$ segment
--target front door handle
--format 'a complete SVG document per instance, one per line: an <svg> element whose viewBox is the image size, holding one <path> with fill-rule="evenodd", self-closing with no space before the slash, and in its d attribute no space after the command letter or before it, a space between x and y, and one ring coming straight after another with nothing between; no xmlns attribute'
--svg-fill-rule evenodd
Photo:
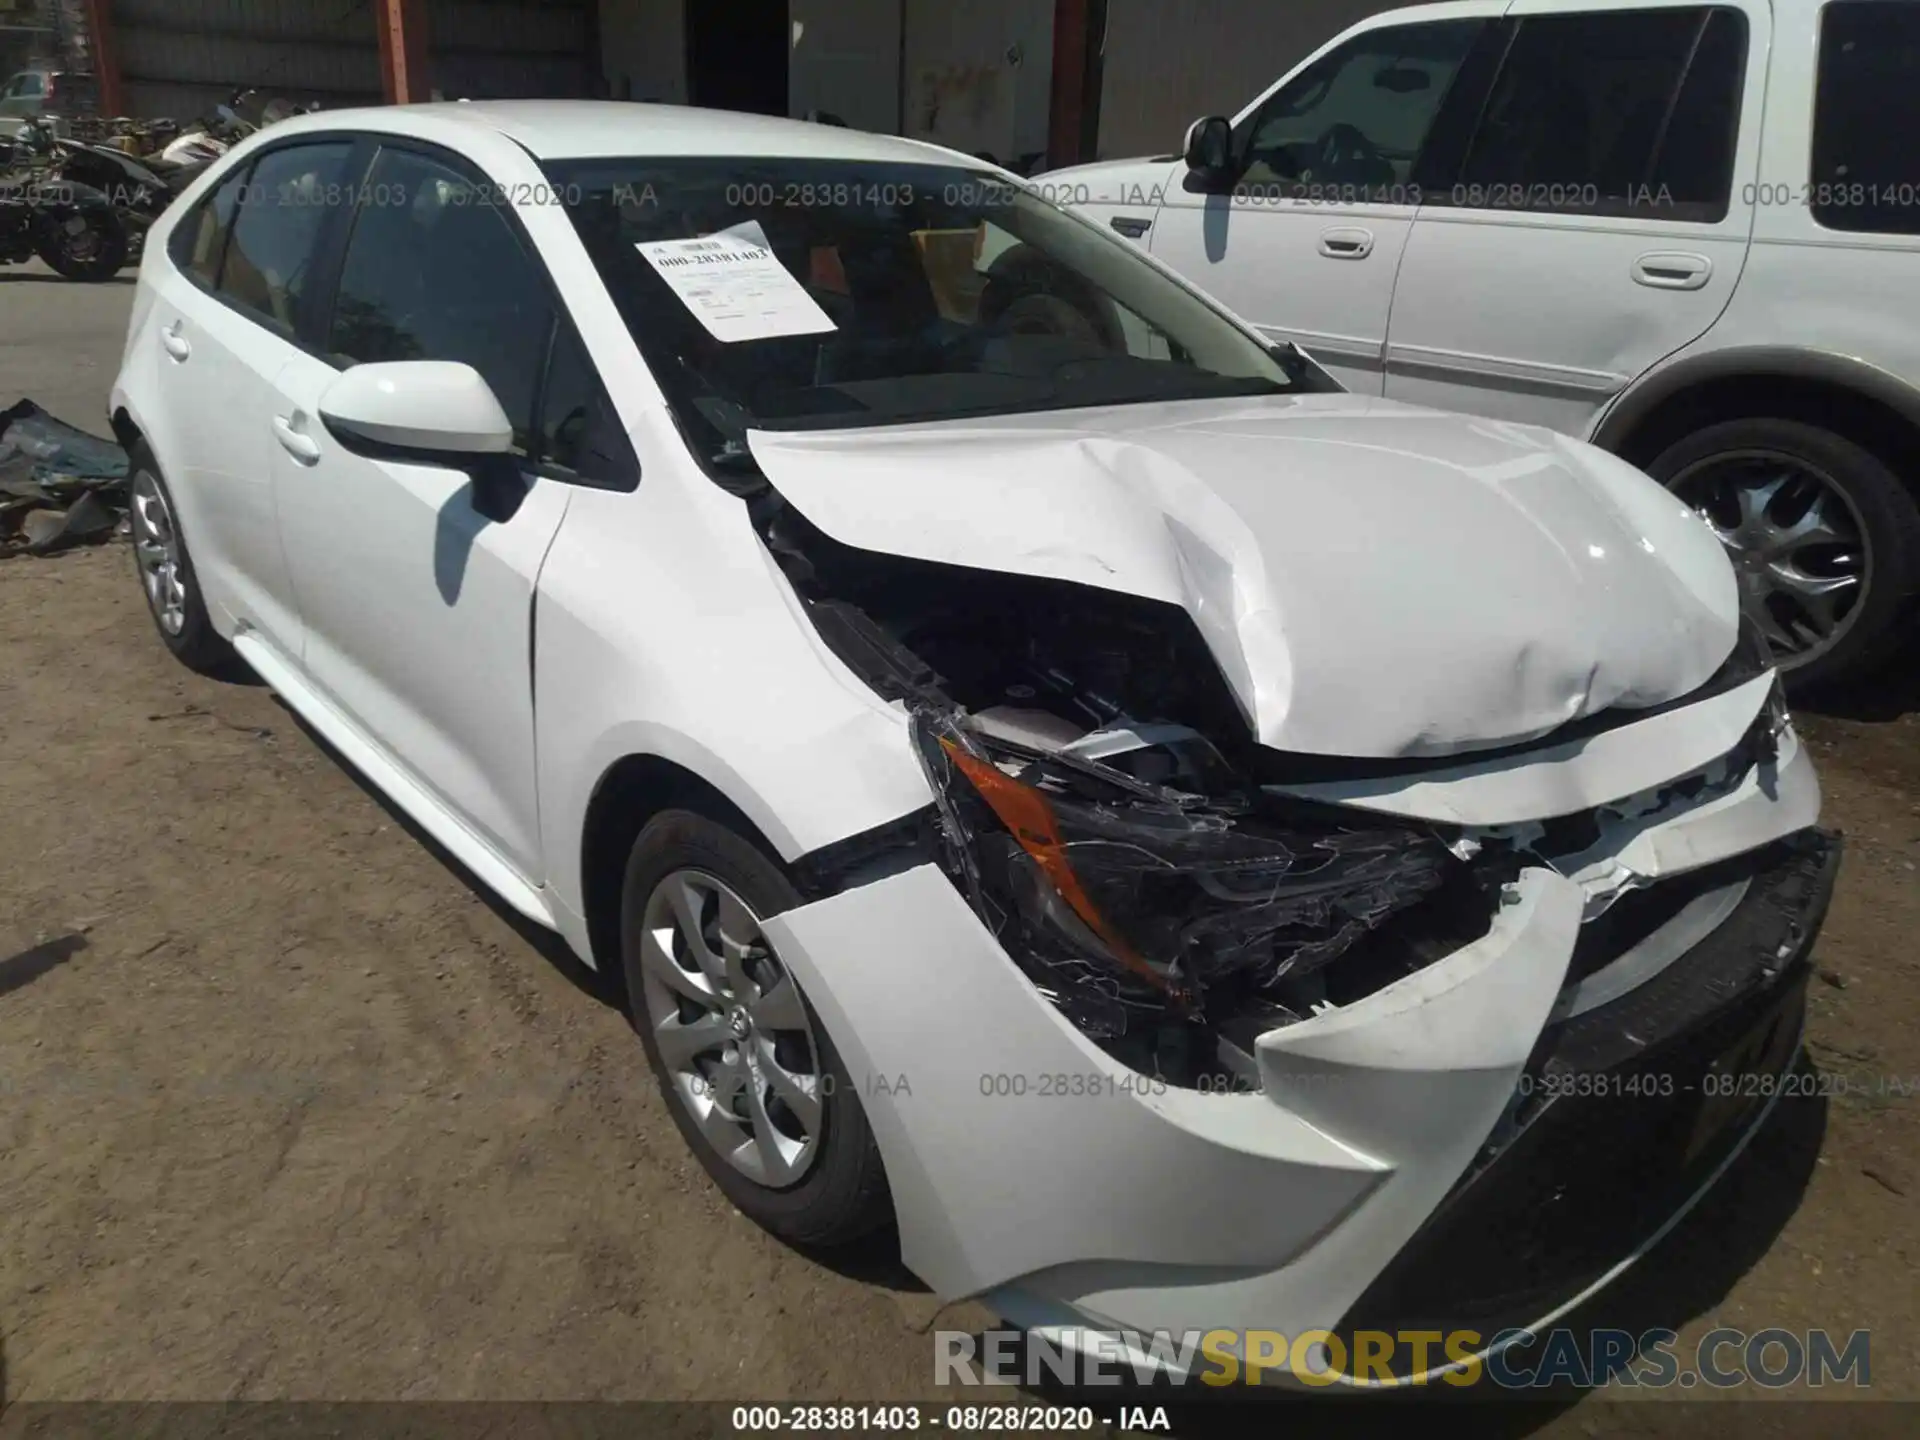
<svg viewBox="0 0 1920 1440"><path fill-rule="evenodd" d="M1707 256L1686 252L1652 252L1637 257L1632 266L1632 276L1636 283L1653 288L1690 291L1702 288L1711 276L1712 264Z"/></svg>
<svg viewBox="0 0 1920 1440"><path fill-rule="evenodd" d="M181 332L181 323L177 320L160 331L161 346L174 361L185 361L191 354L191 344Z"/></svg>
<svg viewBox="0 0 1920 1440"><path fill-rule="evenodd" d="M1322 232L1319 241L1319 253L1328 258L1348 260L1364 259L1372 252L1374 237L1371 231L1361 227L1333 227Z"/></svg>
<svg viewBox="0 0 1920 1440"><path fill-rule="evenodd" d="M321 453L320 446L315 440L298 430L290 417L275 415L272 421L275 436L282 447L300 463L310 465L317 462Z"/></svg>

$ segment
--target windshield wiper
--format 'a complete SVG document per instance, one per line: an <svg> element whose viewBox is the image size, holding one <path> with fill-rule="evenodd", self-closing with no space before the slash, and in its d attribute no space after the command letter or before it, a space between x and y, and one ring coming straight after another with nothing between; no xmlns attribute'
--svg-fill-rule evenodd
<svg viewBox="0 0 1920 1440"><path fill-rule="evenodd" d="M755 418L744 406L713 393L692 398L693 407L721 437L722 443L705 455L707 468L733 474L758 475L758 467L746 442L746 433L757 426ZM699 377L711 389L711 383Z"/></svg>

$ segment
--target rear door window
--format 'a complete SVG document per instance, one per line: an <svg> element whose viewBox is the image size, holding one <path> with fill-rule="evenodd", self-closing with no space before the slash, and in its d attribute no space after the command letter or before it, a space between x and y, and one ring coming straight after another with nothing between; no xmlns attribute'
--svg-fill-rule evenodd
<svg viewBox="0 0 1920 1440"><path fill-rule="evenodd" d="M343 171L352 145L339 141L293 146L268 152L256 162L243 188L216 286L219 294L290 336L298 329L302 300L313 263L320 231L329 211L344 203Z"/></svg>
<svg viewBox="0 0 1920 1440"><path fill-rule="evenodd" d="M1451 202L1473 208L1632 214L1643 218L1714 222L1727 214L1746 40L1744 16L1727 8L1688 7L1527 16L1520 21L1485 106Z"/></svg>
<svg viewBox="0 0 1920 1440"><path fill-rule="evenodd" d="M1841 231L1906 234L1920 233L1920 166L1915 163L1916 136L1920 136L1920 6L1905 0L1833 0L1822 13L1809 203L1817 223Z"/></svg>

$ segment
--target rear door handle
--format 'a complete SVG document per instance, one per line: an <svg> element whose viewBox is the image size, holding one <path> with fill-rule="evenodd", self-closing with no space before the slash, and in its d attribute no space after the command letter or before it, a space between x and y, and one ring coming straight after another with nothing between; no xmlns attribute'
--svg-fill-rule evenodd
<svg viewBox="0 0 1920 1440"><path fill-rule="evenodd" d="M1319 253L1325 257L1345 260L1364 259L1371 253L1375 238L1370 230L1357 227L1334 227L1322 232L1319 239Z"/></svg>
<svg viewBox="0 0 1920 1440"><path fill-rule="evenodd" d="M1706 256L1685 252L1653 252L1637 257L1632 266L1632 276L1636 283L1653 288L1677 290L1696 290L1702 288L1711 276L1712 264Z"/></svg>
<svg viewBox="0 0 1920 1440"><path fill-rule="evenodd" d="M1110 218L1110 227L1123 236L1130 239L1139 239L1150 230L1153 221L1138 217L1117 215Z"/></svg>
<svg viewBox="0 0 1920 1440"><path fill-rule="evenodd" d="M309 465L317 462L321 453L319 443L296 428L289 417L275 415L272 421L273 429L277 440L286 451L302 464Z"/></svg>
<svg viewBox="0 0 1920 1440"><path fill-rule="evenodd" d="M168 355L177 361L185 361L191 354L191 344L181 332L181 323L177 320L160 332L161 344Z"/></svg>

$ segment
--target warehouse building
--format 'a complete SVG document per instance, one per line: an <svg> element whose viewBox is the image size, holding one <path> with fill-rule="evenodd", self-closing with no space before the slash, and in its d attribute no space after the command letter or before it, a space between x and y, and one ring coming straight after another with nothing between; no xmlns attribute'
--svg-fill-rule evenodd
<svg viewBox="0 0 1920 1440"><path fill-rule="evenodd" d="M1188 121L1201 113L1235 110L1313 48L1361 16L1387 7L1374 0L861 0L274 0L72 0L88 14L104 110L139 115L195 116L243 85L329 106L433 97L588 96L694 104L802 116L824 111L860 128L906 134L1007 161L1044 157L1049 164L1175 149Z"/></svg>

